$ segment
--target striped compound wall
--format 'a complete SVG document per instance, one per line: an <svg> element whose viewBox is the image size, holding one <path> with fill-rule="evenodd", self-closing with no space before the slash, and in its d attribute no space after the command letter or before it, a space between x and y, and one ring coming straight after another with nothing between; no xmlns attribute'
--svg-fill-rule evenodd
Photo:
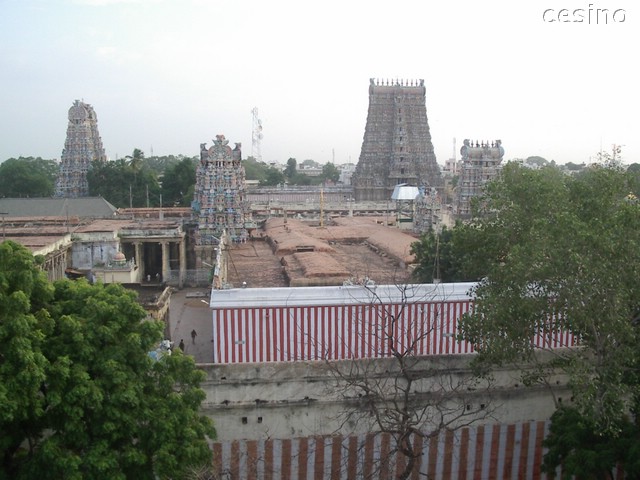
<svg viewBox="0 0 640 480"><path fill-rule="evenodd" d="M215 471L221 479L272 480L341 480L345 479L380 480L395 479L404 466L404 457L393 451L393 439L387 434L369 434L349 437L336 436L299 438L283 440L235 441L214 444ZM418 443L422 450L422 455L410 478L415 479L424 478L443 480L543 479L548 478L540 469L544 451L542 444L550 422L525 422L505 425L494 424L463 428L459 430L442 432L430 440ZM555 474L562 474L560 468Z"/></svg>
<svg viewBox="0 0 640 480"><path fill-rule="evenodd" d="M213 313L214 363L238 363L329 360L388 357L393 347L401 352L411 349L413 355L432 355L473 353L473 345L455 338L460 317L474 307L469 291L473 283L358 287L356 286L212 290L210 305ZM570 335L558 333L552 337L540 336L534 340L538 346L555 348L574 344Z"/></svg>

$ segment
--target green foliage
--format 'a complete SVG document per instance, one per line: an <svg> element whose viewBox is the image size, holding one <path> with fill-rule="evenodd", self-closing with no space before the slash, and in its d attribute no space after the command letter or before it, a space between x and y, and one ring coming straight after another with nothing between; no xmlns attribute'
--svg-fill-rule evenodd
<svg viewBox="0 0 640 480"><path fill-rule="evenodd" d="M162 180L163 203L166 205L187 207L190 206L193 195L196 179L196 166L197 160L185 157L178 163L168 166L165 171Z"/></svg>
<svg viewBox="0 0 640 480"><path fill-rule="evenodd" d="M58 163L54 160L45 160L39 157L35 158L31 157L20 157L18 158L10 158L0 164L0 197L45 197L52 196L55 191L55 184L59 168Z"/></svg>
<svg viewBox="0 0 640 480"><path fill-rule="evenodd" d="M565 168L571 171L579 171L583 170L586 166L583 162L582 164L577 164L572 162L568 162L565 164Z"/></svg>
<svg viewBox="0 0 640 480"><path fill-rule="evenodd" d="M190 159L194 161L194 165L197 160L196 157L190 157L180 154L178 155L152 156L148 157L144 157L143 161L144 167L154 172L160 178L169 167L172 167L186 159Z"/></svg>
<svg viewBox="0 0 640 480"><path fill-rule="evenodd" d="M286 178L290 180L294 178L297 172L297 162L295 158L289 158L287 161L287 165L284 171L284 175Z"/></svg>
<svg viewBox="0 0 640 480"><path fill-rule="evenodd" d="M21 457L22 452L20 446L26 435L30 436L38 433L45 414L46 402L40 394L40 390L46 377L48 363L43 351L47 334L52 329L52 321L47 311L42 308L52 298L53 288L47 282L43 272L35 267L31 254L21 246L11 241L0 243L0 461L0 479L6 479L14 477L16 470L11 462L7 462L7 458Z"/></svg>
<svg viewBox="0 0 640 480"><path fill-rule="evenodd" d="M196 368L192 359L178 352L154 362L148 354L162 338L163 324L145 319L146 313L135 300L135 294L118 285L90 285L85 281L48 283L29 252L17 244L6 242L0 245L0 457L0 478L36 478L47 479L70 478L181 478L185 468L210 463L212 455L205 438L216 436L210 420L197 413L205 393L198 387L205 374Z"/></svg>
<svg viewBox="0 0 640 480"><path fill-rule="evenodd" d="M106 162L94 162L87 176L90 194L94 196L101 196L118 208L139 207L156 207L160 205L160 188L156 173L146 166L143 161L144 155L140 150L136 149L130 160L124 159Z"/></svg>
<svg viewBox="0 0 640 480"><path fill-rule="evenodd" d="M283 172L277 168L273 167L274 166L269 166L266 172L264 180L261 180L260 183L261 186L274 186L282 184L285 182L285 178Z"/></svg>
<svg viewBox="0 0 640 480"><path fill-rule="evenodd" d="M322 169L322 176L323 180L327 181L327 180L332 182L337 183L340 177L340 171L333 163L327 162Z"/></svg>
<svg viewBox="0 0 640 480"><path fill-rule="evenodd" d="M478 216L467 226L475 232L474 249L477 256L483 259L486 275L475 290L476 299L475 310L462 319L461 326L464 337L475 344L481 361L494 364L533 359L534 348L532 340L536 334L548 339L560 331L572 333L579 340L580 348L554 351L554 360L548 367L564 371L569 377L576 410L601 434L614 436L630 410L637 410L640 387L638 372L640 357L638 322L640 310L640 290L636 287L640 256L640 206L636 200L628 197L631 176L614 164L592 167L575 177L562 174L557 168L549 167L534 171L508 163L498 180L489 185ZM537 374L544 378L546 365Z"/></svg>
<svg viewBox="0 0 640 480"><path fill-rule="evenodd" d="M549 434L544 441L544 446L549 449L543 460L542 471L551 474L562 464L563 479L569 480L575 478L599 480L612 477L618 466L623 466L626 478L638 478L640 474L640 433L636 425L622 418L616 428L617 434L599 432L596 425L588 418L584 417L577 409L570 407L561 407L552 416Z"/></svg>
<svg viewBox="0 0 640 480"><path fill-rule="evenodd" d="M468 282L477 281L487 275L490 258L476 253L481 249L487 250L495 246L490 242L483 242L483 238L477 234L477 225L457 222L452 229L444 227L440 233L430 232L423 235L418 242L413 243L411 252L415 257L417 265L413 274L415 280L428 284L438 277L443 282Z"/></svg>
<svg viewBox="0 0 640 480"><path fill-rule="evenodd" d="M258 180L260 186L275 186L284 183L285 179L283 172L274 166L268 165L264 162L258 162L254 157L248 157L243 163L245 170L245 176L247 180Z"/></svg>

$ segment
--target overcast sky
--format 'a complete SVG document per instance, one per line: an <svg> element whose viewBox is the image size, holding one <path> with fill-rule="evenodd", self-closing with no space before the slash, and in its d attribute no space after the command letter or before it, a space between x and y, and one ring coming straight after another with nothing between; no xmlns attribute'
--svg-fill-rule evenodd
<svg viewBox="0 0 640 480"><path fill-rule="evenodd" d="M285 163L288 158L357 163L367 117L369 79L425 79L428 119L438 162L443 164L452 154L454 136L459 150L464 138L483 140L502 139L506 159L539 155L559 163L588 161L601 149L610 151L612 143L622 145L624 163L640 162L639 78L640 12L630 0L588 1L563 0L533 1L321 0L0 0L0 160L21 155L59 159L64 145L68 110L76 98L92 105L97 113L99 130L108 156L114 160L140 148L148 155L199 154L199 145L223 133L231 143L242 142L243 158L252 154L252 109L257 107L263 127L262 160ZM610 9L606 21L601 13L595 19L598 7Z"/></svg>

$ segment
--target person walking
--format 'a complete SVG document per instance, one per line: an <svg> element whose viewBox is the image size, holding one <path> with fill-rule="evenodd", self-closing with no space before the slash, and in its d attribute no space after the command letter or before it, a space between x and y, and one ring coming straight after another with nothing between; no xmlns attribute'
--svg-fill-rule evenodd
<svg viewBox="0 0 640 480"><path fill-rule="evenodd" d="M193 344L195 344L195 341L197 334L194 328L191 333L192 341Z"/></svg>
<svg viewBox="0 0 640 480"><path fill-rule="evenodd" d="M185 348L184 340L182 339L181 338L179 345L180 350L183 352L184 352Z"/></svg>

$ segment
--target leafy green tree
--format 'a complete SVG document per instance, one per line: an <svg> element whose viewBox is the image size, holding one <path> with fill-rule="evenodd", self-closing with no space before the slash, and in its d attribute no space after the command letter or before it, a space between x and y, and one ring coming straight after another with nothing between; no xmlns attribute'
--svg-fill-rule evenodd
<svg viewBox="0 0 640 480"><path fill-rule="evenodd" d="M189 206L193 196L196 179L196 160L185 157L181 162L168 166L164 173L162 180L163 203L166 205L181 206Z"/></svg>
<svg viewBox="0 0 640 480"><path fill-rule="evenodd" d="M154 156L144 157L143 163L145 168L151 170L159 177L169 168L181 162L186 158L190 158L196 161L196 157L190 157L181 154L177 155Z"/></svg>
<svg viewBox="0 0 640 480"><path fill-rule="evenodd" d="M616 432L600 432L592 420L581 414L576 408L569 406L562 406L553 414L549 433L543 444L549 449L542 464L543 471L553 475L558 465L563 465L563 479L569 480L574 478L589 479L614 479L618 465L624 465L624 478L640 478L640 444L637 427L624 418L616 426Z"/></svg>
<svg viewBox="0 0 640 480"><path fill-rule="evenodd" d="M640 289L636 287L640 258L640 203L628 196L630 176L617 165L608 164L592 167L576 177L564 175L554 167L530 170L508 163L497 181L492 182L482 203L483 213L468 226L475 232L474 255L484 259L486 275L475 288L475 309L461 320L462 336L476 345L479 364L496 365L527 361L539 367L524 380L545 382L551 372L563 371L568 377L574 400L573 405L598 434L615 436L630 412L638 412L640 406L639 347ZM533 338L552 338L559 332L571 333L578 342L579 347L560 349L545 348L554 356L550 363L537 363Z"/></svg>
<svg viewBox="0 0 640 480"><path fill-rule="evenodd" d="M285 179L283 172L279 169L272 166L268 166L270 167L266 170L265 180L260 182L260 186L273 186L278 185L284 183Z"/></svg>
<svg viewBox="0 0 640 480"><path fill-rule="evenodd" d="M576 164L572 162L567 162L564 167L571 171L578 171L582 170L587 166L583 163L584 164Z"/></svg>
<svg viewBox="0 0 640 480"><path fill-rule="evenodd" d="M135 207L157 207L160 203L160 187L155 173L148 168L144 168L144 163L138 153L138 158L131 157L131 160L123 159L107 162L94 162L87 175L90 194L103 197L115 206L120 208Z"/></svg>
<svg viewBox="0 0 640 480"><path fill-rule="evenodd" d="M45 160L39 157L35 158L31 157L20 157L18 158L10 158L0 164L0 196L5 197L46 197L54 195L57 174L59 170L59 166L55 160Z"/></svg>
<svg viewBox="0 0 640 480"><path fill-rule="evenodd" d="M134 172L138 172L141 170L144 163L145 156L143 151L137 148L135 148L132 153L132 155L125 157L129 160L129 164L132 168Z"/></svg>
<svg viewBox="0 0 640 480"><path fill-rule="evenodd" d="M322 169L322 176L324 180L329 180L335 183L337 183L340 177L340 171L332 162L327 162Z"/></svg>
<svg viewBox="0 0 640 480"><path fill-rule="evenodd" d="M0 452L0 478L80 479L85 478L181 478L186 467L210 463L212 457L206 438L216 434L210 421L197 413L205 393L198 387L204 376L191 359L180 352L154 360L148 355L162 339L163 324L147 320L145 311L135 300L135 294L116 284L91 286L85 280L48 283L30 253L16 243L6 242L0 245Z"/></svg>
<svg viewBox="0 0 640 480"><path fill-rule="evenodd" d="M295 158L290 158L287 160L287 164L284 171L284 175L287 179L291 180L292 179L296 176L297 172L297 162Z"/></svg>
<svg viewBox="0 0 640 480"><path fill-rule="evenodd" d="M46 402L40 391L45 381L48 365L44 352L46 338L53 328L53 321L44 306L53 298L53 289L42 272L35 265L32 255L26 249L11 241L0 243L0 463L0 479L16 478L19 471L19 458L23 457L22 444L25 438L36 438L42 431L46 407Z"/></svg>
<svg viewBox="0 0 640 480"><path fill-rule="evenodd" d="M258 162L254 157L250 156L243 161L243 166L245 170L245 178L248 180L258 180L261 184L266 177L267 165L263 162Z"/></svg>
<svg viewBox="0 0 640 480"><path fill-rule="evenodd" d="M469 240L473 240L473 232L466 229L463 224L458 223L451 229L443 227L441 232L429 232L421 236L420 240L412 244L411 252L415 257L416 267L413 273L414 279L422 283L431 283L437 279L445 283L454 282L479 280L483 275L482 267L478 267L472 260L475 255L471 248Z"/></svg>

